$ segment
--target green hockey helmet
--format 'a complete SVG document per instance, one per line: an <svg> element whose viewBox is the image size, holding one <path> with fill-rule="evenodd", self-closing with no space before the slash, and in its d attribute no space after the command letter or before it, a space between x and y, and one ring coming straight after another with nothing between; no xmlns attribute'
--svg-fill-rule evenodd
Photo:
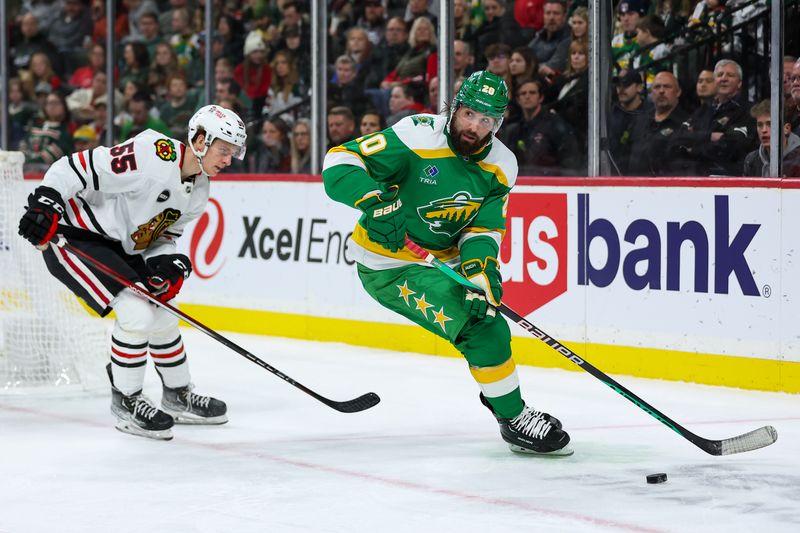
<svg viewBox="0 0 800 533"><path fill-rule="evenodd" d="M496 119L496 125L494 132L498 129L501 123L509 101L509 92L506 84L502 77L488 71L476 71L464 80L453 100L451 108L454 113L459 106L463 105L487 116Z"/></svg>

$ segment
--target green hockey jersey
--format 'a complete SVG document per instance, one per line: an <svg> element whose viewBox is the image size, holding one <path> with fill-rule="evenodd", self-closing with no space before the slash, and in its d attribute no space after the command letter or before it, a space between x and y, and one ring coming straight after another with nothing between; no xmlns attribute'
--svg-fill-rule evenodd
<svg viewBox="0 0 800 533"><path fill-rule="evenodd" d="M334 200L356 207L361 199L377 191L384 191L391 185L399 185L399 196L406 219L409 238L432 252L437 258L454 266L458 264L460 246L467 239L479 236L489 237L499 245L505 232L508 195L517 178L517 163L513 153L496 138L480 151L465 157L456 153L446 128L447 116L421 114L408 117L386 130L356 139L331 149L325 157L322 176L327 194ZM394 253L369 240L360 219L354 230L349 251L351 258L369 268L379 270L423 262L406 248Z"/></svg>

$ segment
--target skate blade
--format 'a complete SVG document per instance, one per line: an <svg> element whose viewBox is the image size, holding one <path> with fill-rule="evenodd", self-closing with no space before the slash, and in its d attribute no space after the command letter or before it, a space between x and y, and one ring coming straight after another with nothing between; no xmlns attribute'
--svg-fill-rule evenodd
<svg viewBox="0 0 800 533"><path fill-rule="evenodd" d="M192 425L219 425L227 423L228 421L227 415L222 415L215 417L203 417L189 412L169 410L162 406L163 411L173 417L175 424Z"/></svg>
<svg viewBox="0 0 800 533"><path fill-rule="evenodd" d="M512 452L524 455L546 456L557 457L566 457L574 454L574 450L568 445L561 449L549 452L539 452L526 448L511 444L509 444L509 448Z"/></svg>
<svg viewBox="0 0 800 533"><path fill-rule="evenodd" d="M146 430L141 428L135 424L121 419L114 427L121 432L153 439L156 440L173 440L171 429L159 430Z"/></svg>

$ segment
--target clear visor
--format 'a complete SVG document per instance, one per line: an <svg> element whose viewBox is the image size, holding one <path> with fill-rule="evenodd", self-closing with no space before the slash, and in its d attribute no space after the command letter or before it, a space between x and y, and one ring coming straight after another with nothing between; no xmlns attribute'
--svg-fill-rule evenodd
<svg viewBox="0 0 800 533"><path fill-rule="evenodd" d="M238 146L225 142L220 139L216 139L209 148L209 149L214 151L220 156L224 158L229 156L240 160L244 160L246 152L246 146Z"/></svg>

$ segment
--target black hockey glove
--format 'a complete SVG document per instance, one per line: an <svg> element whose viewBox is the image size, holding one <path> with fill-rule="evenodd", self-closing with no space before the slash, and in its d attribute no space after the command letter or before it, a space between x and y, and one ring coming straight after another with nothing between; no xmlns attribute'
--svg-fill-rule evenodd
<svg viewBox="0 0 800 533"><path fill-rule="evenodd" d="M34 245L39 246L45 245L53 238L56 233L59 219L64 215L64 202L59 192L52 188L44 186L39 186L28 197L26 211L19 223L19 234Z"/></svg>
<svg viewBox="0 0 800 533"><path fill-rule="evenodd" d="M402 203L398 196L399 190L398 186L391 186L389 191L380 195L366 196L355 205L365 213L364 225L369 239L394 253L401 249L405 246L406 224L405 214L400 211Z"/></svg>
<svg viewBox="0 0 800 533"><path fill-rule="evenodd" d="M180 290L185 279L188 278L192 271L191 263L188 257L183 254L168 254L152 257L146 260L146 265L150 272L147 282L151 288L153 293L163 302L167 302L176 296Z"/></svg>

